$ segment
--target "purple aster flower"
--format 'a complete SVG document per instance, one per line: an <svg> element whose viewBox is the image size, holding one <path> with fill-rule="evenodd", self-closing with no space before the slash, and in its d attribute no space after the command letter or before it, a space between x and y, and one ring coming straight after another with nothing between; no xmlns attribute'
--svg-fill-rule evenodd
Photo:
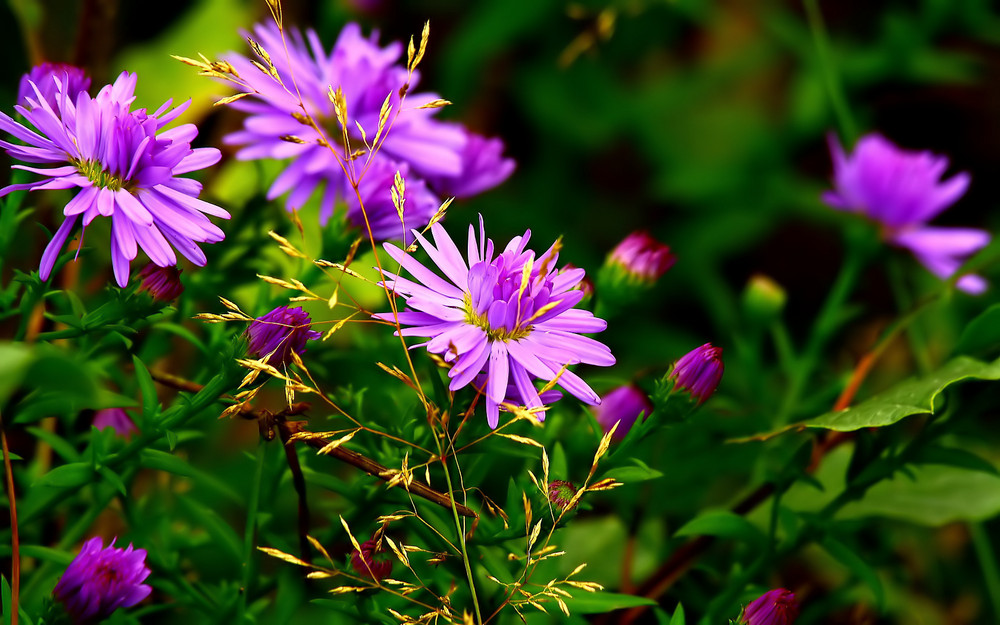
<svg viewBox="0 0 1000 625"><path fill-rule="evenodd" d="M160 267L150 262L138 273L141 281L139 292L147 292L157 301L167 303L179 297L184 289L179 277L181 270L176 267Z"/></svg>
<svg viewBox="0 0 1000 625"><path fill-rule="evenodd" d="M793 593L783 588L768 591L745 607L738 622L742 625L790 625L797 618L799 610Z"/></svg>
<svg viewBox="0 0 1000 625"><path fill-rule="evenodd" d="M713 347L709 342L686 354L676 362L669 376L674 380L676 390L686 391L700 404L707 400L715 391L723 375L722 348Z"/></svg>
<svg viewBox="0 0 1000 625"><path fill-rule="evenodd" d="M326 224L339 197L349 202L349 221L363 230L365 224L344 165L353 166L369 221L395 225L378 230L393 239L404 234L394 206L381 196L385 173L408 168L407 186L419 191L411 222L407 220L406 229L426 226L431 215L426 208L433 195L436 209L440 202L437 193L473 194L502 182L514 168L512 160L499 158L502 144L467 132L461 125L434 120L436 108L417 108L439 97L433 93L409 94L401 112L399 91L408 81L407 69L397 63L403 48L399 41L380 48L377 31L365 39L358 24L346 24L330 54L326 54L316 32L285 28L285 39L275 24L256 24L253 37L268 52L284 86L254 65L250 59L234 54L227 57L251 95L229 105L248 114L243 129L225 137L227 143L243 146L237 153L237 159L293 159L270 187L268 200L288 193L286 208L298 210L321 186L325 186L320 205L320 222ZM331 150L312 127L299 122L291 113L302 113L293 84L297 87L307 112L323 127L334 146L339 146L341 133L328 92L330 87L342 89L353 150L365 147L356 122L364 128L369 142L374 140L383 103L389 95L391 128L385 130L375 154L364 154L347 164L341 147ZM416 72L409 80L411 90L420 78ZM430 190L418 188L418 178L425 180ZM282 139L290 135L300 138L303 144ZM370 175L377 180L368 184L363 180Z"/></svg>
<svg viewBox="0 0 1000 625"><path fill-rule="evenodd" d="M82 69L70 64L45 62L34 67L20 79L17 102L21 106L27 108L35 108L29 100L36 102L39 95L48 105L53 110L57 108L57 89L64 89L71 100L75 100L78 93L89 90L91 80ZM38 89L37 95L34 88Z"/></svg>
<svg viewBox="0 0 1000 625"><path fill-rule="evenodd" d="M615 431L614 437L619 440L624 438L641 413L648 417L653 409L653 404L645 393L635 385L630 384L616 388L604 396L600 405L593 408L594 416L606 433L618 422L618 427Z"/></svg>
<svg viewBox="0 0 1000 625"><path fill-rule="evenodd" d="M281 306L254 320L246 331L249 341L248 352L258 358L267 358L266 363L276 368L290 363L292 351L301 356L306 350L306 341L320 339L321 333L311 330L311 317L300 307L290 308L286 306Z"/></svg>
<svg viewBox="0 0 1000 625"><path fill-rule="evenodd" d="M133 550L131 543L126 549L114 548L116 538L104 549L101 537L94 537L87 541L78 555L69 565L53 591L54 598L62 603L75 624L95 623L107 618L118 608L136 605L151 593L151 586L142 583L150 573L150 569L145 565L146 551L142 549Z"/></svg>
<svg viewBox="0 0 1000 625"><path fill-rule="evenodd" d="M380 541L372 538L360 544L361 550L353 550L351 556L351 566L358 575L362 577L372 579L379 582L391 574L393 564L380 548Z"/></svg>
<svg viewBox="0 0 1000 625"><path fill-rule="evenodd" d="M927 223L958 200L965 193L970 181L969 174L961 172L945 180L940 179L948 165L948 158L927 151L917 152L902 150L878 134L861 137L850 157L831 134L829 140L834 166L834 190L825 192L822 197L824 202L834 208L864 215L880 224L885 240L892 244L909 250L929 271L943 279L950 277L968 257L989 243L991 235L980 229L930 227ZM986 289L986 282L977 275L966 275L957 280L958 287L970 293L980 293Z"/></svg>
<svg viewBox="0 0 1000 625"><path fill-rule="evenodd" d="M113 428L118 436L126 438L139 431L125 410L118 408L101 409L95 413L92 424L100 431L108 427Z"/></svg>
<svg viewBox="0 0 1000 625"><path fill-rule="evenodd" d="M550 502L561 510L566 510L569 506L574 496L576 495L577 489L571 482L563 480L554 480L549 482L548 487L548 498Z"/></svg>
<svg viewBox="0 0 1000 625"><path fill-rule="evenodd" d="M612 251L608 259L608 263L619 267L624 270L629 279L647 284L652 284L662 276L674 263L676 259L669 247L657 241L645 231L638 231L630 234Z"/></svg>
<svg viewBox="0 0 1000 625"><path fill-rule="evenodd" d="M558 244L537 258L533 251L525 249L531 231L513 239L500 254L494 256L494 243L486 237L481 217L478 239L474 227L470 225L466 258L440 224L431 226L435 246L414 230L413 235L445 277L441 277L393 244L383 245L388 254L414 277L416 282L384 270L385 285L395 293L405 297L408 310L397 315L402 335L429 338L422 346L453 364L449 372L451 390L458 390L480 378L478 389L485 393L488 424L495 429L499 420L499 405L508 399L510 382L516 387L520 399L528 409L544 406L532 380L555 380L563 389L588 404L597 405L601 399L582 379L564 367L576 363L610 366L616 362L607 346L580 333L601 332L607 324L588 311L573 308L585 294L576 287L584 277L583 270L557 271ZM381 313L374 317L395 324L393 313Z"/></svg>
<svg viewBox="0 0 1000 625"><path fill-rule="evenodd" d="M80 189L63 210L66 217L43 253L38 274L47 281L63 245L82 217L84 229L98 216L111 217L111 258L117 283L124 288L129 279L130 265L140 247L154 264L166 267L178 264L172 245L193 263L204 266L207 258L195 243L221 241L225 234L207 219L206 214L229 219L227 211L197 198L202 186L196 181L176 176L210 166L221 158L218 149L189 147L198 130L192 123L159 132L186 109L187 102L167 112L170 100L151 115L144 109L131 111L137 75L123 72L113 85L106 85L94 99L84 90L72 96L62 78L55 76L57 107L51 107L38 87L30 81L35 98L27 97L28 106L15 107L39 132L33 131L0 112L0 128L28 145L0 141L10 156L25 162L53 165L50 169L17 165L13 167L45 176L39 181L8 186L0 190L0 196L22 189Z"/></svg>

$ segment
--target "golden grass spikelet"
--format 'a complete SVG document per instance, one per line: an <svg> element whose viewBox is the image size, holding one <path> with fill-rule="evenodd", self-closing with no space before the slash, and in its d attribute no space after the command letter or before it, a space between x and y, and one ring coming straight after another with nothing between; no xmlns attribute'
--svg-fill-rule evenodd
<svg viewBox="0 0 1000 625"><path fill-rule="evenodd" d="M257 549L268 555L289 563L309 568L316 568L311 564L297 557L274 548L258 546Z"/></svg>
<svg viewBox="0 0 1000 625"><path fill-rule="evenodd" d="M347 317L336 322L327 332L322 339L324 341L331 337L334 333L341 329L346 323L355 317L359 313L355 312Z"/></svg>
<svg viewBox="0 0 1000 625"><path fill-rule="evenodd" d="M323 455L331 453L334 450L351 440L357 433L361 431L361 427L349 432L349 433L326 445L319 450L318 449L317 455Z"/></svg>
<svg viewBox="0 0 1000 625"><path fill-rule="evenodd" d="M335 565L334 561L326 550L318 540L312 536L307 534L306 538L315 549L321 553L324 557L331 565Z"/></svg>
<svg viewBox="0 0 1000 625"><path fill-rule="evenodd" d="M420 106L416 109L441 108L453 104L452 102L444 99L435 99Z"/></svg>

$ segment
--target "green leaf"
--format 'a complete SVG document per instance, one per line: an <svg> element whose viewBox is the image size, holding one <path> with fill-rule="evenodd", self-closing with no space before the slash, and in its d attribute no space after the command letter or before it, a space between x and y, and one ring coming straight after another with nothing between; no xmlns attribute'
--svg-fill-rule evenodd
<svg viewBox="0 0 1000 625"><path fill-rule="evenodd" d="M62 465L51 470L34 482L33 488L45 487L77 488L90 483L94 477L94 471L92 465L88 462L75 462L70 464Z"/></svg>
<svg viewBox="0 0 1000 625"><path fill-rule="evenodd" d="M967 324L960 337L954 350L956 354L964 354L981 353L1000 345L1000 304L995 304L984 311Z"/></svg>
<svg viewBox="0 0 1000 625"><path fill-rule="evenodd" d="M143 409L142 413L144 422L149 423L155 416L158 410L159 403L158 398L153 380L149 372L143 362L135 355L133 355L133 361L136 379L142 394L142 403Z"/></svg>
<svg viewBox="0 0 1000 625"><path fill-rule="evenodd" d="M572 614L592 614L608 612L615 610L635 607L657 605L654 600L644 597L627 594L599 592L591 593L582 590L572 589L573 598L563 598L566 604Z"/></svg>
<svg viewBox="0 0 1000 625"><path fill-rule="evenodd" d="M829 412L815 419L799 424L807 427L820 428L846 432L871 427L884 427L916 414L933 413L935 400L942 391L950 385L970 379L989 380L1000 380L1000 360L988 363L962 356L950 361L937 371L927 376L906 381L855 406L839 412Z"/></svg>
<svg viewBox="0 0 1000 625"><path fill-rule="evenodd" d="M824 549L844 565L870 588L872 592L879 611L883 611L885 604L885 591L876 571L870 566L853 550L831 537L827 537L821 543Z"/></svg>
<svg viewBox="0 0 1000 625"><path fill-rule="evenodd" d="M1000 514L1000 477L977 470L971 470L950 466L928 465L912 467L913 478L900 474L872 486L861 500L845 505L837 518L858 518L876 516L897 519L926 526L937 527L958 521L984 521Z"/></svg>
<svg viewBox="0 0 1000 625"><path fill-rule="evenodd" d="M662 472L651 468L642 461L637 458L631 458L632 466L627 466L614 468L606 472L603 477L610 478L626 483L630 483L646 481L658 478L664 475Z"/></svg>
<svg viewBox="0 0 1000 625"><path fill-rule="evenodd" d="M0 344L0 406L2 406L19 385L29 367L34 359L34 355L31 349L24 344L4 342Z"/></svg>
<svg viewBox="0 0 1000 625"><path fill-rule="evenodd" d="M117 490L121 493L123 497L127 495L127 487L119 475L106 466L100 466L96 471L103 477Z"/></svg>
<svg viewBox="0 0 1000 625"><path fill-rule="evenodd" d="M985 472L991 474L1000 476L1000 471L989 461L965 449L935 445L923 448L917 456L915 462L923 464L933 464L944 465Z"/></svg>
<svg viewBox="0 0 1000 625"><path fill-rule="evenodd" d="M763 532L742 516L738 515L726 510L707 512L691 520L675 532L675 536L712 536L742 540L757 544L762 543L766 538Z"/></svg>
<svg viewBox="0 0 1000 625"><path fill-rule="evenodd" d="M678 604L674 614L670 622L670 625L685 625L685 616L682 604Z"/></svg>
<svg viewBox="0 0 1000 625"><path fill-rule="evenodd" d="M27 431L37 438L49 444L56 453L64 460L68 462L78 462L80 459L80 454L73 445L54 432L48 431L42 428L32 427L27 427Z"/></svg>
<svg viewBox="0 0 1000 625"><path fill-rule="evenodd" d="M146 468L163 471L186 477L191 477L195 475L195 470L186 462L174 455L155 449L148 448L143 450L140 455L140 465Z"/></svg>
<svg viewBox="0 0 1000 625"><path fill-rule="evenodd" d="M45 561L52 562L62 568L64 568L69 565L75 556L62 550L38 545L28 545L22 544L20 548L21 557L34 558Z"/></svg>

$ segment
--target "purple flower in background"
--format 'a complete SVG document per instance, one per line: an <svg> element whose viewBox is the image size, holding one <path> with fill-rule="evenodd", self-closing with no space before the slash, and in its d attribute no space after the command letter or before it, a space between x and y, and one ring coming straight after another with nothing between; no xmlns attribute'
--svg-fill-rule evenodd
<svg viewBox="0 0 1000 625"><path fill-rule="evenodd" d="M563 480L554 480L549 482L548 487L548 498L550 502L561 510L566 510L569 506L574 496L576 495L577 489L571 482Z"/></svg>
<svg viewBox="0 0 1000 625"><path fill-rule="evenodd" d="M116 434L121 437L127 437L139 431L125 410L118 408L101 409L95 413L92 424L96 429L101 430L110 427L114 429Z"/></svg>
<svg viewBox="0 0 1000 625"><path fill-rule="evenodd" d="M948 165L947 157L933 155L930 151L917 152L902 150L878 134L870 134L861 138L849 157L832 135L829 140L834 166L834 190L825 192L822 197L823 201L833 208L862 214L882 225L884 239L892 244L909 250L929 271L943 279L950 277L968 257L989 243L991 235L980 229L930 227L927 223L958 200L965 193L970 181L969 174L961 172L945 180L940 179ZM971 293L982 293L987 283L977 275L965 275L958 280L957 287Z"/></svg>
<svg viewBox="0 0 1000 625"><path fill-rule="evenodd" d="M157 301L167 303L179 297L184 289L179 278L181 271L176 267L160 267L150 262L138 273L141 281L139 292L147 292Z"/></svg>
<svg viewBox="0 0 1000 625"><path fill-rule="evenodd" d="M40 278L47 281L63 245L80 220L84 228L98 216L111 217L111 253L116 282L123 287L129 282L130 264L140 247L154 264L166 267L178 264L173 247L195 264L204 265L207 258L195 243L223 241L224 234L205 214L228 219L227 211L197 198L202 188L199 182L177 176L211 166L222 157L215 148L191 149L190 144L198 132L192 123L160 132L186 109L187 102L167 112L170 100L150 115L145 109L131 110L137 75L123 72L113 84L105 86L94 99L84 90L72 96L60 76L55 76L57 106L52 108L34 83L29 81L36 98L27 98L28 106L14 107L40 132L36 133L0 112L0 128L28 145L0 142L10 156L22 161L52 165L51 169L17 165L13 167L45 176L39 181L8 186L0 191L0 197L16 190L57 189L80 189L63 210L65 219L45 249L39 267Z"/></svg>
<svg viewBox="0 0 1000 625"><path fill-rule="evenodd" d="M742 625L790 625L797 618L799 609L793 593L785 589L780 588L768 591L745 607L738 622Z"/></svg>
<svg viewBox="0 0 1000 625"><path fill-rule="evenodd" d="M676 259L669 247L659 242L643 230L629 234L611 253L608 260L609 264L621 267L631 279L644 283L651 284L660 278L674 263Z"/></svg>
<svg viewBox="0 0 1000 625"><path fill-rule="evenodd" d="M146 551L142 549L133 550L131 543L126 549L114 548L115 539L104 549L101 537L94 537L86 542L81 551L69 565L53 591L54 598L63 604L74 623L78 624L95 623L107 618L118 608L131 607L146 598L151 592L151 586L142 583L150 573L150 569L145 565Z"/></svg>
<svg viewBox="0 0 1000 625"><path fill-rule="evenodd" d="M267 357L266 363L276 368L291 362L291 352L300 355L305 352L307 341L321 338L321 333L311 330L311 317L300 307L290 308L286 306L281 306L254 320L246 331L249 340L248 353L259 358Z"/></svg>
<svg viewBox="0 0 1000 625"><path fill-rule="evenodd" d="M360 545L361 551L353 550L351 556L351 566L358 575L379 582L390 575L393 565L392 561L385 557L379 549L379 541L372 537Z"/></svg>
<svg viewBox="0 0 1000 625"><path fill-rule="evenodd" d="M29 100L37 103L39 95L48 105L53 110L57 108L57 89L64 89L71 100L75 100L78 93L89 90L91 80L82 69L70 64L45 62L34 67L21 78L18 91L17 104L26 108L36 108Z"/></svg>
<svg viewBox="0 0 1000 625"><path fill-rule="evenodd" d="M715 391L722 377L724 368L721 358L723 348L713 347L710 343L706 343L681 357L675 364L670 376L674 380L676 389L686 391L700 404L707 400Z"/></svg>
<svg viewBox="0 0 1000 625"><path fill-rule="evenodd" d="M397 170L388 159L376 159L359 184L359 191L366 204L364 214L355 193L350 193L345 197L348 210L347 215L349 222L358 226L366 235L365 212L375 240L403 240L406 246L413 242L409 234L410 228L423 228L441 205L438 198L429 191L425 182L419 178L409 175L409 169L405 163L399 163L398 170L404 180L404 212L402 222L393 202L391 192Z"/></svg>
<svg viewBox="0 0 1000 625"><path fill-rule="evenodd" d="M605 432L610 431L613 426L618 423L614 438L622 440L642 413L648 418L653 409L653 404L645 393L635 385L630 384L617 388L603 396L600 405L593 408L594 416Z"/></svg>
<svg viewBox="0 0 1000 625"><path fill-rule="evenodd" d="M385 286L406 298L407 311L398 314L402 335L429 338L422 346L453 364L449 372L451 390L458 390L480 378L479 389L485 393L488 424L495 429L499 420L499 405L508 399L511 381L527 409L542 408L543 401L533 383L534 378L550 381L559 376L558 385L582 401L592 405L600 404L600 397L577 375L563 368L576 363L610 366L616 362L607 346L580 333L601 332L607 325L590 312L573 308L585 294L576 287L584 277L584 270L557 271L558 244L539 257L525 248L531 231L513 239L500 254L494 256L494 243L486 237L481 217L478 241L474 227L470 225L466 258L440 224L430 227L436 247L414 230L414 236L445 277L441 277L391 243L384 246L389 255L413 276L416 282L384 270ZM395 324L393 313L380 313L373 317Z"/></svg>
<svg viewBox="0 0 1000 625"><path fill-rule="evenodd" d="M461 174L449 176L431 176L430 181L431 186L442 195L463 198L470 197L492 188L504 182L512 173L516 166L513 160L502 156L504 145L499 138L490 139L467 131L465 145L461 153L462 161Z"/></svg>
<svg viewBox="0 0 1000 625"><path fill-rule="evenodd" d="M268 190L268 200L288 193L285 206L290 210L300 209L322 184L324 188L320 205L320 222L326 224L339 197L349 202L349 221L363 230L365 226L351 183L344 171L345 157L340 146L341 131L328 92L330 87L342 89L353 150L366 147L356 123L364 127L369 144L375 139L381 109L387 95L392 108L389 117L391 127L384 131L374 154L366 153L347 163L361 180L361 196L370 221L386 225L378 230L388 238L401 237L404 231L381 178L408 169L407 186L418 192L418 179L425 181L429 188L420 189L412 217L405 229L425 227L432 213L426 209L431 197L440 205L439 193L474 194L501 183L513 170L513 161L501 158L502 144L468 132L461 125L434 120L435 108L417 108L439 97L431 93L409 93L401 113L399 91L407 82L407 69L397 63L403 48L399 41L380 48L377 31L365 39L358 24L346 24L330 54L326 54L316 32L285 28L287 50L276 24L256 24L253 37L269 55L285 87L242 55L233 54L226 57L252 94L229 105L248 114L243 129L225 137L226 143L244 146L237 152L237 159L293 159ZM336 151L323 144L319 133L290 114L301 110L293 85L293 77L307 112L324 128ZM281 137L298 136L305 143L289 142ZM419 80L416 72L410 80L411 91ZM378 180L370 184L363 180L370 175Z"/></svg>

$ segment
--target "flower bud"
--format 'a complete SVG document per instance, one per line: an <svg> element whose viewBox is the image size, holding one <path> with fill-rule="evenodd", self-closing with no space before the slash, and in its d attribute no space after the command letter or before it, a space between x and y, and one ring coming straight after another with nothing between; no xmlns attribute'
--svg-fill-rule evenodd
<svg viewBox="0 0 1000 625"><path fill-rule="evenodd" d="M798 615L799 610L793 593L780 587L767 592L744 608L739 621L740 625L790 625Z"/></svg>
<svg viewBox="0 0 1000 625"><path fill-rule="evenodd" d="M757 327L766 327L780 315L785 305L787 297L784 289L767 275L755 274L749 280L743 293L742 302L747 319Z"/></svg>
<svg viewBox="0 0 1000 625"><path fill-rule="evenodd" d="M563 480L554 480L549 482L548 489L548 498L551 503L558 508L563 511L567 510L574 496L576 495L577 489L571 482Z"/></svg>
<svg viewBox="0 0 1000 625"><path fill-rule="evenodd" d="M650 285L656 282L674 263L676 258L670 251L669 247L652 238L647 231L636 231L627 236L611 253L607 261L607 265L621 268L629 281Z"/></svg>
<svg viewBox="0 0 1000 625"><path fill-rule="evenodd" d="M391 574L392 566L392 561L385 556L379 547L381 541L375 538L371 538L360 545L360 553L356 548L351 554L351 566L359 576L379 582Z"/></svg>
<svg viewBox="0 0 1000 625"><path fill-rule="evenodd" d="M147 292L154 300L164 303L168 303L180 296L184 289L179 278L181 271L176 267L161 267L149 262L138 274L141 281L138 292Z"/></svg>
<svg viewBox="0 0 1000 625"><path fill-rule="evenodd" d="M110 408L97 411L94 416L92 425L100 431L110 426L119 437L126 438L139 431L125 410L118 408Z"/></svg>
<svg viewBox="0 0 1000 625"><path fill-rule="evenodd" d="M307 341L321 338L321 333L311 330L311 317L300 307L290 308L283 305L252 321L246 332L248 339L248 353L258 358L267 358L266 363L276 368L291 362L291 352L301 355L305 352Z"/></svg>
<svg viewBox="0 0 1000 625"><path fill-rule="evenodd" d="M708 399L715 391L722 377L724 368L721 358L722 348L713 347L709 342L682 356L675 364L669 376L673 380L675 389L688 392L699 405Z"/></svg>
<svg viewBox="0 0 1000 625"><path fill-rule="evenodd" d="M602 397L601 404L592 409L596 419L606 433L610 431L613 426L618 423L614 438L619 440L624 438L637 420L640 414L648 417L653 409L653 405L646 394L636 386L631 384L616 388Z"/></svg>

